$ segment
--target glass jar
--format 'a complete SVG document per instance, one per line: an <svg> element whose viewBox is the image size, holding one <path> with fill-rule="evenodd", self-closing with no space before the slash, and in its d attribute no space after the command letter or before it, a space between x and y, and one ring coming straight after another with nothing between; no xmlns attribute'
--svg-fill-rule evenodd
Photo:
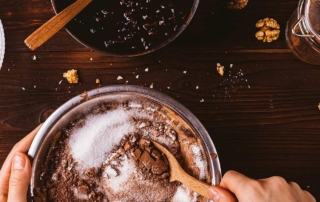
<svg viewBox="0 0 320 202"><path fill-rule="evenodd" d="M311 64L316 65L320 65L320 0L300 0L298 7L291 16L287 23L286 30L286 40L289 47L295 56L302 61Z"/></svg>

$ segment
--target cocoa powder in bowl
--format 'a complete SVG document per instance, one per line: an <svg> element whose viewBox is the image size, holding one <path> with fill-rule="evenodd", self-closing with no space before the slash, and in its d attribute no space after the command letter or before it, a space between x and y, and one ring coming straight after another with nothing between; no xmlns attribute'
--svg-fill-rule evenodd
<svg viewBox="0 0 320 202"><path fill-rule="evenodd" d="M198 0L110 0L106 1L98 0L94 0L91 3L66 26L70 34L83 44L95 50L108 53L114 55L130 56L144 54L159 48L168 43L181 33L184 28L190 21L198 5ZM75 1L73 0L51 0L56 12L59 12Z"/></svg>

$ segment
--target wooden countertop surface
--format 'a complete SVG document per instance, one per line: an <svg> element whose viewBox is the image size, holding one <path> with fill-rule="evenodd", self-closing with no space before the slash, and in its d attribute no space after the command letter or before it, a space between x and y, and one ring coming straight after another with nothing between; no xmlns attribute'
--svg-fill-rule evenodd
<svg viewBox="0 0 320 202"><path fill-rule="evenodd" d="M101 79L101 86L126 83L136 85L149 86L153 83L154 88L178 100L199 118L211 136L219 155L223 173L231 169L239 171L252 178L264 178L278 174L289 181L296 181L303 189L307 190L320 200L320 114L318 107L320 100L320 66L307 65L295 58L286 44L284 31L289 17L297 7L298 0L251 0L243 10L229 10L214 0L201 0L197 11L191 23L179 37L164 48L147 55L131 58L121 58L111 57L92 51L78 43L64 30L59 31L56 35L40 48L33 52L28 49L23 42L26 37L54 15L50 0L14 0L8 1L0 0L0 17L4 26L6 41L6 53L0 73L0 166L13 145L49 116L55 109L71 98L87 90L97 88L96 79ZM265 17L271 17L277 20L282 28L278 41L270 43L264 43L255 39L255 22ZM61 75L69 69L78 69L81 84L71 85ZM216 70L216 63L226 66L225 76L221 77ZM122 76L124 80L117 80L117 76ZM140 75L137 80L134 75Z"/></svg>

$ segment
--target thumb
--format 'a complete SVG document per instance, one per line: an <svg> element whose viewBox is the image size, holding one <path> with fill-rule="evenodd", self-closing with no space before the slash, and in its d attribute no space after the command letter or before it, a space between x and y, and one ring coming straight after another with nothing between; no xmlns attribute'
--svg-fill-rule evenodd
<svg viewBox="0 0 320 202"><path fill-rule="evenodd" d="M237 202L237 200L230 192L223 188L218 186L212 186L208 188L208 194L213 201L216 202Z"/></svg>
<svg viewBox="0 0 320 202"><path fill-rule="evenodd" d="M11 171L11 173L9 181L9 186L8 201L21 202L26 202L27 200L27 196L28 186L30 182L31 176L31 165L29 160L27 156L23 153L17 152L14 156L12 160Z"/></svg>

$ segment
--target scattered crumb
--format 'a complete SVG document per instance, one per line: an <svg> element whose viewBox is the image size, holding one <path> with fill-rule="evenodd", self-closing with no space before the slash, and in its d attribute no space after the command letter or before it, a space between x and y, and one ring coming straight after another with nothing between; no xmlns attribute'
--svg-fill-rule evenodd
<svg viewBox="0 0 320 202"><path fill-rule="evenodd" d="M138 79L139 77L139 75L135 75L137 76L134 78Z"/></svg>
<svg viewBox="0 0 320 202"><path fill-rule="evenodd" d="M127 79L126 84L129 82Z"/></svg>
<svg viewBox="0 0 320 202"><path fill-rule="evenodd" d="M150 86L150 88L151 88L155 87L153 85L153 82Z"/></svg>
<svg viewBox="0 0 320 202"><path fill-rule="evenodd" d="M161 63L160 59L159 62L160 63Z"/></svg>
<svg viewBox="0 0 320 202"><path fill-rule="evenodd" d="M33 55L32 58L33 60L37 60L37 56L35 55Z"/></svg>
<svg viewBox="0 0 320 202"><path fill-rule="evenodd" d="M34 88L36 88L36 85L34 85Z"/></svg>
<svg viewBox="0 0 320 202"><path fill-rule="evenodd" d="M122 76L118 76L117 79L118 80L122 80L124 78Z"/></svg>
<svg viewBox="0 0 320 202"><path fill-rule="evenodd" d="M10 71L10 69L7 70Z"/></svg>
<svg viewBox="0 0 320 202"><path fill-rule="evenodd" d="M230 64L230 68L234 67L233 66L233 64Z"/></svg>
<svg viewBox="0 0 320 202"><path fill-rule="evenodd" d="M25 90L24 86L23 88L22 86L22 90Z"/></svg>
<svg viewBox="0 0 320 202"><path fill-rule="evenodd" d="M110 63L110 67L111 66L114 64Z"/></svg>
<svg viewBox="0 0 320 202"><path fill-rule="evenodd" d="M200 102L204 102L204 101L203 97L200 101Z"/></svg>
<svg viewBox="0 0 320 202"><path fill-rule="evenodd" d="M96 79L96 84L100 84L100 79Z"/></svg>
<svg viewBox="0 0 320 202"><path fill-rule="evenodd" d="M196 89L199 89L199 86L196 86Z"/></svg>
<svg viewBox="0 0 320 202"><path fill-rule="evenodd" d="M62 79L59 83L60 86L63 81Z"/></svg>
<svg viewBox="0 0 320 202"><path fill-rule="evenodd" d="M319 102L318 108L320 111L320 104Z"/></svg>
<svg viewBox="0 0 320 202"><path fill-rule="evenodd" d="M170 89L169 85L167 88ZM320 105L320 104L319 103L319 105Z"/></svg>
<svg viewBox="0 0 320 202"><path fill-rule="evenodd" d="M167 72L167 69L166 70Z"/></svg>
<svg viewBox="0 0 320 202"><path fill-rule="evenodd" d="M248 87L249 88L251 88L249 84Z"/></svg>
<svg viewBox="0 0 320 202"><path fill-rule="evenodd" d="M79 96L84 99L88 99L88 97L89 97L87 92L85 91Z"/></svg>
<svg viewBox="0 0 320 202"><path fill-rule="evenodd" d="M186 72L188 71L183 71L184 74L188 73Z"/></svg>
<svg viewBox="0 0 320 202"><path fill-rule="evenodd" d="M224 66L221 66L220 63L217 63L217 71L222 77L224 74Z"/></svg>
<svg viewBox="0 0 320 202"><path fill-rule="evenodd" d="M90 58L90 61L94 60L92 59L94 58Z"/></svg>
<svg viewBox="0 0 320 202"><path fill-rule="evenodd" d="M78 77L77 70L71 69L73 70L68 70L68 72L63 73L63 77L67 79L69 83L78 83L79 79Z"/></svg>
<svg viewBox="0 0 320 202"><path fill-rule="evenodd" d="M145 68L145 72L148 72L150 70L147 68Z"/></svg>

